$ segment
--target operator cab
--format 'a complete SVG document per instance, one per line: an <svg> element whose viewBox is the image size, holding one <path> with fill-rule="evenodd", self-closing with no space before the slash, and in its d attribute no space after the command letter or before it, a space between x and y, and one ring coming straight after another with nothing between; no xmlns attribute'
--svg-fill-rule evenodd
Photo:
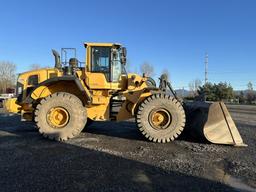
<svg viewBox="0 0 256 192"><path fill-rule="evenodd" d="M87 57L86 61L87 71L94 73L100 73L104 74L107 82L118 82L120 79L121 75L125 75L126 73L125 69L126 59L126 48L121 46L120 44L104 43L85 43L85 47L87 48Z"/></svg>

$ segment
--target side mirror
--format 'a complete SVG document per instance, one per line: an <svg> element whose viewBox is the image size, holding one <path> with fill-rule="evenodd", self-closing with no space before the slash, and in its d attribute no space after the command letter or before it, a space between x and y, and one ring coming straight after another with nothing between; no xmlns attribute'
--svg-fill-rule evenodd
<svg viewBox="0 0 256 192"><path fill-rule="evenodd" d="M126 61L127 51L125 47L122 47L121 50L122 54L121 55L121 62L124 66L126 63Z"/></svg>
<svg viewBox="0 0 256 192"><path fill-rule="evenodd" d="M125 58L127 55L127 51L126 47L122 47L121 50L122 48L122 53Z"/></svg>

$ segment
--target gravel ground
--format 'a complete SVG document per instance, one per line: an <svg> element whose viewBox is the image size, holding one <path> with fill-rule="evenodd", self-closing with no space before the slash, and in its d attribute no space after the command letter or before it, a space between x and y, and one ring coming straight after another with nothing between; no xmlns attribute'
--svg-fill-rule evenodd
<svg viewBox="0 0 256 192"><path fill-rule="evenodd" d="M138 131L134 121L116 122L96 122L86 128L86 132L81 132L80 136L64 143L50 141L39 135L33 123L20 122L18 116L6 114L0 108L0 191L125 191L256 191L256 106L228 106L245 143L250 146L243 148L237 148L229 146L199 143L180 139L168 144L157 144L146 141Z"/></svg>

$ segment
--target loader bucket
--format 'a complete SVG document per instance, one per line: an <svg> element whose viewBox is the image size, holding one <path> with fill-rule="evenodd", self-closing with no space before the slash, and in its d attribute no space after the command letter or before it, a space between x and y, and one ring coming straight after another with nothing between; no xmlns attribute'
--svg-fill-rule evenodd
<svg viewBox="0 0 256 192"><path fill-rule="evenodd" d="M226 106L223 102L219 102L209 103L196 101L194 102L185 104L186 113L187 119L187 123L186 128L189 134L198 138L198 135L202 139L206 140L212 143L219 144L224 144L238 146L247 146L243 141L235 124Z"/></svg>

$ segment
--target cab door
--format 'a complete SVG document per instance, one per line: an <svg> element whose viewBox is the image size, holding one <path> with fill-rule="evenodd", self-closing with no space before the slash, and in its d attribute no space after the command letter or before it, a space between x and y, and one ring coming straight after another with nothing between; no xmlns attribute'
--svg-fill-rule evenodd
<svg viewBox="0 0 256 192"><path fill-rule="evenodd" d="M111 88L117 90L125 89L126 85L127 75L124 69L124 65L121 62L121 57L120 48L116 48L114 46L111 50Z"/></svg>
<svg viewBox="0 0 256 192"><path fill-rule="evenodd" d="M94 46L96 47L91 47L91 58L90 69L91 69L89 73L86 73L87 79L86 79L88 86L92 89L111 89L111 47L100 47Z"/></svg>
<svg viewBox="0 0 256 192"><path fill-rule="evenodd" d="M89 50L89 58L90 56L89 63L90 67L89 68L89 72L86 72L86 84L92 89L111 89L118 90L122 89L123 81L124 78L122 78L123 73L123 69L120 58L120 52L119 48L112 46L92 46Z"/></svg>

